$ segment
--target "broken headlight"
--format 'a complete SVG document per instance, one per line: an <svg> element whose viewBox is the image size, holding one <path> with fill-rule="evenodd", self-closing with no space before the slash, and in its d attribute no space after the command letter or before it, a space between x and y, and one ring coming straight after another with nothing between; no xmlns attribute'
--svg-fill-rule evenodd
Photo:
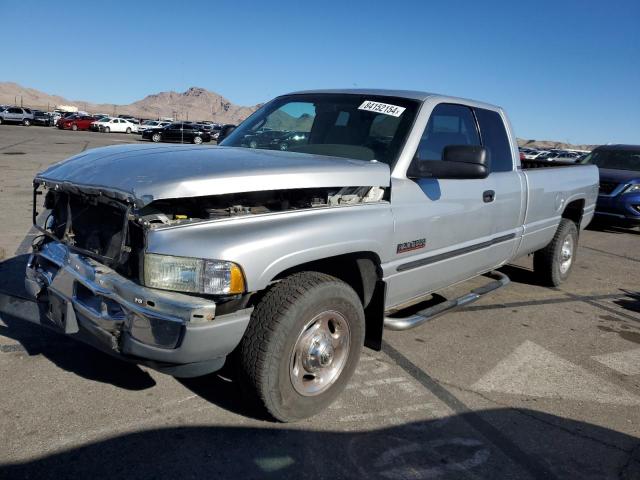
<svg viewBox="0 0 640 480"><path fill-rule="evenodd" d="M222 295L240 294L245 291L244 276L239 266L233 262L154 254L145 254L144 261L144 284L148 287L183 292Z"/></svg>

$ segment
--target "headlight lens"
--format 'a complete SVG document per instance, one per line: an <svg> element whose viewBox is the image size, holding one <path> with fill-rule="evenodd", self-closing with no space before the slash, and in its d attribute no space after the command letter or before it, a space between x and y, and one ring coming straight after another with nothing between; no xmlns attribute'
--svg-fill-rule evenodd
<svg viewBox="0 0 640 480"><path fill-rule="evenodd" d="M625 191L624 193L639 193L640 191L640 184L633 184L635 185L630 185Z"/></svg>
<svg viewBox="0 0 640 480"><path fill-rule="evenodd" d="M144 267L144 277L145 285L149 287L174 291L222 295L227 294L239 294L245 291L244 277L239 266L233 262L153 254L145 254Z"/></svg>

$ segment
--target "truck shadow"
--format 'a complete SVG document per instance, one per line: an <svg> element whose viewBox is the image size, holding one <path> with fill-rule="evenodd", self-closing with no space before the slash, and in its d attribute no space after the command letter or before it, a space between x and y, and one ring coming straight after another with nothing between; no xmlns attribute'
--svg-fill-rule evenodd
<svg viewBox="0 0 640 480"><path fill-rule="evenodd" d="M274 425L270 428L230 426L187 426L139 430L29 459L0 465L0 477L9 479L118 478L158 479L165 478L233 478L244 479L267 478L285 479L318 478L324 479L365 478L395 479L460 478L488 479L503 478L618 478L628 480L640 478L640 461L637 438L605 428L536 411L505 408L466 413L438 419L413 422L366 431L364 425L357 431L314 430L305 421L293 427ZM496 438L480 434L474 427L479 420L496 427ZM53 451L56 444L48 444Z"/></svg>

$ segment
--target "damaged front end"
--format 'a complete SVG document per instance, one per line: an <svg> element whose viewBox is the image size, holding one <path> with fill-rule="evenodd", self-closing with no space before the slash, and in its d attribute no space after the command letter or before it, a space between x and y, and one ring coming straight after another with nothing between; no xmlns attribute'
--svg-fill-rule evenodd
<svg viewBox="0 0 640 480"><path fill-rule="evenodd" d="M251 292L247 292L241 267L228 261L179 257L146 252L147 236L155 230L205 222L231 221L238 217L273 215L308 209L340 208L385 200L389 190L382 187L338 187L291 189L143 201L130 194L37 178L34 184L33 222L42 235L35 240L26 272L26 288L38 302L42 311L42 323L93 345L111 354L178 376L199 375L220 369L226 357L241 340L251 315Z"/></svg>

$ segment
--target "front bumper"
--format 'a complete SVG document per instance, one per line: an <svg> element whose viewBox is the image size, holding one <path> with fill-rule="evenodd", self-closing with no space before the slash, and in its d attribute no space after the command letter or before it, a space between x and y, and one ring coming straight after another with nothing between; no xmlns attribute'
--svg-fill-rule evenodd
<svg viewBox="0 0 640 480"><path fill-rule="evenodd" d="M93 259L75 253L63 244L51 241L35 251L27 265L25 283L26 288L39 303L42 315L41 323L125 360L147 365L160 371L177 376L194 376L209 373L222 367L226 357L239 343L249 322L252 309L243 309L230 314L216 316L216 302L199 297L147 288L139 285Z"/></svg>
<svg viewBox="0 0 640 480"><path fill-rule="evenodd" d="M640 194L634 193L629 194L620 194L613 196L599 195L596 206L596 215L600 220L607 221L614 223L624 223L632 225L640 225Z"/></svg>

